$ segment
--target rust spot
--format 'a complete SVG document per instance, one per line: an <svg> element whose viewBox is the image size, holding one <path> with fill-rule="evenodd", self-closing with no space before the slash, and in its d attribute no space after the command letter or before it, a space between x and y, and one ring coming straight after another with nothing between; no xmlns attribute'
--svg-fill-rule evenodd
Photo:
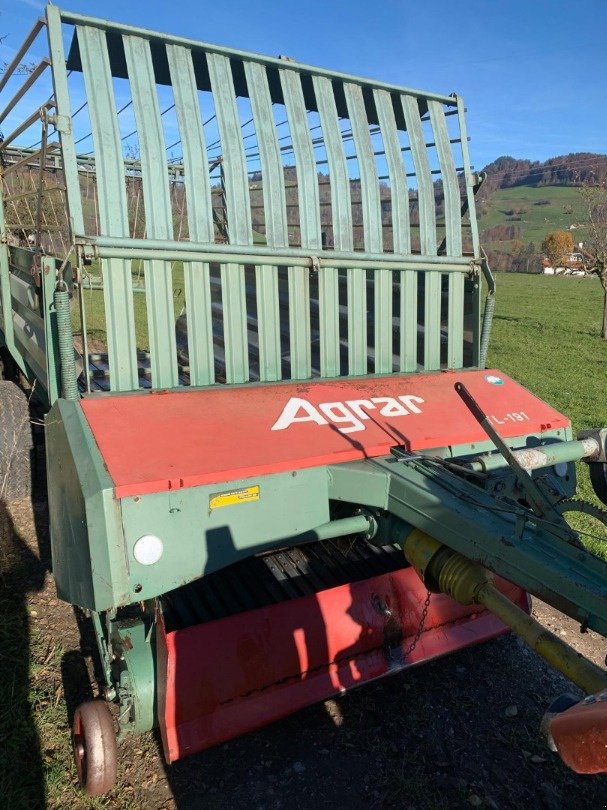
<svg viewBox="0 0 607 810"><path fill-rule="evenodd" d="M128 651L132 650L133 646L132 642L129 636L124 636L123 641L123 646L124 650Z"/></svg>

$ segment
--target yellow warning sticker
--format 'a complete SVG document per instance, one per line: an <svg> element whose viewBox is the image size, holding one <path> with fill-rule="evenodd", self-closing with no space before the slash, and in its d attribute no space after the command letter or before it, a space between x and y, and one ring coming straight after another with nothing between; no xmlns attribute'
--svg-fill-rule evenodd
<svg viewBox="0 0 607 810"><path fill-rule="evenodd" d="M243 503L257 501L260 499L260 485L256 485L248 487L212 495L209 500L209 510L219 508Z"/></svg>

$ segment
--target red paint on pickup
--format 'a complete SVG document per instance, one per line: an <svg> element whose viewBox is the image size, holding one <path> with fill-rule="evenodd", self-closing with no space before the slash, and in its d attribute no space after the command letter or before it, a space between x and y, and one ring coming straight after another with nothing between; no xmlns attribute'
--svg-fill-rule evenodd
<svg viewBox="0 0 607 810"><path fill-rule="evenodd" d="M166 760L171 762L280 719L312 703L338 695L356 686L491 638L507 630L497 618L479 606L461 606L443 594L432 595L425 628L414 650L403 659L419 626L427 590L412 567L327 590L311 595L168 633L160 616L157 636L158 716ZM527 594L499 577L495 583L507 597L528 612ZM388 607L389 616L377 609L377 604Z"/></svg>
<svg viewBox="0 0 607 810"><path fill-rule="evenodd" d="M84 398L80 403L115 487L116 498L182 487L225 482L298 469L386 455L393 445L403 445L412 451L485 441L486 435L454 390L455 382L462 381L505 438L519 436L570 426L569 420L501 372L476 370L354 379L350 378L170 391ZM283 415L282 423L289 422L284 409L292 398L308 404L291 408L297 420L282 429L272 429ZM348 405L363 400L371 405ZM397 405L406 412L396 416Z"/></svg>

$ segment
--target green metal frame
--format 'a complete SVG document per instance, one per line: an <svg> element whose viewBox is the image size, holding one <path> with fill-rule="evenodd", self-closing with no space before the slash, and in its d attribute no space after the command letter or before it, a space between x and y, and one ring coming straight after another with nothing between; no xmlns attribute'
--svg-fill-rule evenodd
<svg viewBox="0 0 607 810"><path fill-rule="evenodd" d="M348 374L366 374L368 350L373 352L375 373L393 372L393 318L399 327L398 370L415 371L418 367L417 291L421 275L425 283L423 367L430 371L441 367L441 295L443 278L448 278L447 366L460 369L464 364L464 278L469 275L479 278L482 259L474 216L474 176L468 160L463 105L459 97L426 93L334 72L68 13L49 5L47 15L55 98L74 241L85 256L100 258L104 264L104 289L111 390L124 392L139 387L135 341L131 260L143 260L153 388L179 386L172 305L171 262L183 261L191 353L190 385L213 384L213 336L210 326L209 263L220 262L226 382L248 382L250 361L246 321L244 266L255 265L260 379L269 382L282 378L278 267L288 267L291 379L311 377L309 288L313 275L318 274L321 377L341 374L338 275L345 272L347 280ZM100 234L85 233L66 69L82 70L90 114L99 192ZM116 76L129 79L140 147L147 239L129 238L122 149L112 82ZM183 173L188 203L189 242L175 240L157 85L171 85L183 151ZM215 243L207 154L198 99L200 89L212 93L222 151L229 245ZM247 168L236 97L249 97L261 162L267 248L253 244ZM297 167L301 247L290 247L282 160L272 105L284 102ZM330 177L334 249L322 248L317 170L309 121L310 110L319 115ZM393 204L394 253L383 250L380 183L370 131L371 124L381 132ZM349 120L359 166L364 250L354 250L349 166L340 120ZM412 253L408 185L417 185L421 253ZM447 124L447 115L457 116L465 165L458 169ZM373 271L374 328L367 330L367 273ZM462 197L470 214L472 254L464 254ZM406 132L415 169L413 180L406 175L401 140ZM75 36L66 63L62 35L64 26L74 26ZM439 215L433 171L440 172L444 211ZM479 324L475 322L472 356L479 360ZM437 255L440 226L445 232L445 255ZM438 169L431 168L428 145L436 146ZM399 304L393 310L393 296L399 288Z"/></svg>

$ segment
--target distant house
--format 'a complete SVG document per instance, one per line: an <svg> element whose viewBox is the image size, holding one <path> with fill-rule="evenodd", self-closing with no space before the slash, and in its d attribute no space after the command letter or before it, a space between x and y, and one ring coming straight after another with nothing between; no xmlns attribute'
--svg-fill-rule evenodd
<svg viewBox="0 0 607 810"><path fill-rule="evenodd" d="M563 265L556 268L552 266L549 259L545 257L542 261L543 273L551 275L585 275L585 261L583 252L577 251L568 255L566 260Z"/></svg>

